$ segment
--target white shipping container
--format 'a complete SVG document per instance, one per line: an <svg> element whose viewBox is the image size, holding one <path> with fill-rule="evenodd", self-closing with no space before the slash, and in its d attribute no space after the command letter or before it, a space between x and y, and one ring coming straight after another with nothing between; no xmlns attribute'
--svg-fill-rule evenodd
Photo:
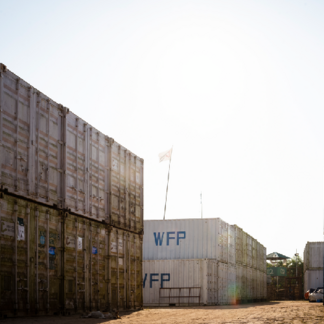
<svg viewBox="0 0 324 324"><path fill-rule="evenodd" d="M235 285L235 267L228 268L227 264L208 259L195 259L193 260L147 260L143 262L143 302L144 306L149 306L190 305L200 304L203 305L224 305L233 302L231 285Z"/></svg>
<svg viewBox="0 0 324 324"><path fill-rule="evenodd" d="M263 245L262 247L262 259L263 257L262 269L261 271L265 273L266 271L267 266L266 263L267 265L266 256L267 254L266 249Z"/></svg>
<svg viewBox="0 0 324 324"><path fill-rule="evenodd" d="M258 241L256 239L252 238L252 268L258 269L257 268L257 247Z"/></svg>
<svg viewBox="0 0 324 324"><path fill-rule="evenodd" d="M246 259L247 257L247 263L245 264L249 267L252 267L252 238L251 236L247 234L247 241L246 246L247 254Z"/></svg>
<svg viewBox="0 0 324 324"><path fill-rule="evenodd" d="M218 262L215 260L208 260L207 265L207 300L209 304L213 305L217 304L218 297L218 293L217 284L218 280L217 276L218 270L217 272L218 266Z"/></svg>
<svg viewBox="0 0 324 324"><path fill-rule="evenodd" d="M243 256L243 265L247 266L247 235L248 235L247 233L243 231L242 236L243 247L242 248L243 252L242 250Z"/></svg>
<svg viewBox="0 0 324 324"><path fill-rule="evenodd" d="M262 275L263 275L262 282L262 299L267 299L267 276L265 272L263 272Z"/></svg>
<svg viewBox="0 0 324 324"><path fill-rule="evenodd" d="M236 267L236 299L238 302L242 300L242 296L243 288L242 290L243 278L243 265L239 264L237 264Z"/></svg>
<svg viewBox="0 0 324 324"><path fill-rule="evenodd" d="M247 296L247 300L249 300L253 299L253 281L252 268L247 267L246 270L246 276Z"/></svg>
<svg viewBox="0 0 324 324"><path fill-rule="evenodd" d="M221 305L225 305L228 304L228 265L224 263L219 263L218 266L218 286L217 284L218 292L218 300L217 304Z"/></svg>
<svg viewBox="0 0 324 324"><path fill-rule="evenodd" d="M323 260L324 246L324 242L307 242L307 243L304 250L304 271L309 270L319 270L323 269Z"/></svg>
<svg viewBox="0 0 324 324"><path fill-rule="evenodd" d="M304 274L304 293L306 293L310 288L314 288L315 289L319 287L323 287L324 286L323 279L323 270L306 270L306 272Z"/></svg>
<svg viewBox="0 0 324 324"><path fill-rule="evenodd" d="M227 282L228 292L228 297L230 304L236 304L237 293L236 290L236 266L229 263L228 266L228 278Z"/></svg>
<svg viewBox="0 0 324 324"><path fill-rule="evenodd" d="M257 297L257 270L253 268L252 269L252 295L252 299L256 299Z"/></svg>
<svg viewBox="0 0 324 324"><path fill-rule="evenodd" d="M179 305L182 304L207 304L208 302L207 284L213 282L217 281L217 268L213 273L212 271L213 279L211 275L207 280L207 269L209 268L207 260L200 260L152 260L143 262L143 302L144 306L163 306L173 304ZM211 301L215 302L214 296ZM164 289L166 288L174 288L172 289Z"/></svg>
<svg viewBox="0 0 324 324"><path fill-rule="evenodd" d="M236 260L236 263L243 264L243 230L236 225L233 226L235 226L236 236L236 252L235 256Z"/></svg>
<svg viewBox="0 0 324 324"><path fill-rule="evenodd" d="M190 219L168 220L148 220L144 221L143 260L157 260L180 259L215 259L222 262L228 263L228 224L219 218L214 218L210 219Z"/></svg>
<svg viewBox="0 0 324 324"><path fill-rule="evenodd" d="M257 242L256 247L257 251L256 252L256 258L257 256L256 264L257 266L255 267L259 270L261 270L262 264L262 260L261 245L259 242Z"/></svg>
<svg viewBox="0 0 324 324"><path fill-rule="evenodd" d="M260 271L258 270L256 270L256 299L260 300L261 298L261 290L262 278L261 278L262 276Z"/></svg>
<svg viewBox="0 0 324 324"><path fill-rule="evenodd" d="M243 265L242 268L242 277L241 282L242 280L241 287L241 299L244 301L248 300L247 299L247 267Z"/></svg>
<svg viewBox="0 0 324 324"><path fill-rule="evenodd" d="M262 272L260 272L260 277L261 283L260 281L261 298L262 300L266 298L264 292L265 292L266 278L266 274Z"/></svg>
<svg viewBox="0 0 324 324"><path fill-rule="evenodd" d="M228 228L228 263L234 265L236 264L236 230L235 225L229 225Z"/></svg>
<svg viewBox="0 0 324 324"><path fill-rule="evenodd" d="M258 242L257 243L257 269L262 272L265 272L266 270L266 250L263 245Z"/></svg>

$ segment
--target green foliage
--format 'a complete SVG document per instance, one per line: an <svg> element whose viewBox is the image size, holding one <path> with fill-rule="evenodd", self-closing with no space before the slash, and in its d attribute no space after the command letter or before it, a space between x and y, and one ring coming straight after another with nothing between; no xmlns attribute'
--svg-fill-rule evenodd
<svg viewBox="0 0 324 324"><path fill-rule="evenodd" d="M290 277L296 277L296 263L297 265L297 276L299 276L303 275L303 263L302 259L298 256L296 257L294 256L293 258L289 259L286 261L279 261L275 263L272 264L272 263L267 262L267 268L272 267L286 267L287 269L287 276Z"/></svg>
<svg viewBox="0 0 324 324"><path fill-rule="evenodd" d="M296 277L296 263L297 265L297 277L298 277L302 276L302 281L303 283L303 267L304 265L302 260L299 256L295 257L295 255L293 258L289 259L286 261L279 261L275 263L268 263L267 261L267 268L272 267L286 267L287 269L287 277ZM278 280L278 289L282 289L285 285L285 281L284 277L279 277ZM271 283L272 285L277 287L277 277L272 277Z"/></svg>
<svg viewBox="0 0 324 324"><path fill-rule="evenodd" d="M304 265L302 260L298 255L297 257L293 257L293 258L288 260L287 263L287 276L290 277L296 277L296 265L297 267L297 276L302 276L303 274L303 267Z"/></svg>

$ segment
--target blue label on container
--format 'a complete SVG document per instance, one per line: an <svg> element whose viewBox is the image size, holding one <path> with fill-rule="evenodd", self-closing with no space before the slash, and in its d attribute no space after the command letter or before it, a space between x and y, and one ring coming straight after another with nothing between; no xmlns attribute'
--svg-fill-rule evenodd
<svg viewBox="0 0 324 324"><path fill-rule="evenodd" d="M44 236L40 236L40 244L45 244L45 237Z"/></svg>
<svg viewBox="0 0 324 324"><path fill-rule="evenodd" d="M96 247L92 247L92 254L97 254L98 252L97 253L97 248Z"/></svg>
<svg viewBox="0 0 324 324"><path fill-rule="evenodd" d="M51 255L55 255L55 247L49 247L49 254Z"/></svg>

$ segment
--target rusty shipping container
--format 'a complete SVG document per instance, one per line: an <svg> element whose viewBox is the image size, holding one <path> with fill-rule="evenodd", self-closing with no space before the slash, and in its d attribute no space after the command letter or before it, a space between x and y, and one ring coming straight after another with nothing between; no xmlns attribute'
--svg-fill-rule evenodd
<svg viewBox="0 0 324 324"><path fill-rule="evenodd" d="M122 228L140 231L143 227L143 160L106 135L100 132L62 105L57 103L36 89L7 69L5 65L0 64L0 182L9 192L47 205L69 210L75 214L114 224Z"/></svg>
<svg viewBox="0 0 324 324"><path fill-rule="evenodd" d="M0 245L0 275L1 279L0 292L0 313L9 316L13 315L42 314L71 314L80 311L122 309L133 309L142 305L142 236L137 233L115 228L107 224L68 213L64 211L1 193L0 206L0 222L1 226Z"/></svg>

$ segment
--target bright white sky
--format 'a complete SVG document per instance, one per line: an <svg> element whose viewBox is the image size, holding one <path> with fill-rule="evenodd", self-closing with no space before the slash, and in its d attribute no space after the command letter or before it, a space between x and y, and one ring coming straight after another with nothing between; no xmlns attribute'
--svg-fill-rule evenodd
<svg viewBox="0 0 324 324"><path fill-rule="evenodd" d="M231 224L237 224L267 247L267 253L275 251L291 256L298 250L302 255L306 241L323 241L323 225L324 111L323 107L324 71L324 1L247 1L214 0L180 1L95 1L50 1L0 0L0 59L9 69L56 101L63 104L104 133L110 136L145 160L145 219L163 219L168 162L158 163L158 154L174 145L166 218L200 218L200 192L203 192L203 217L219 217Z"/></svg>

